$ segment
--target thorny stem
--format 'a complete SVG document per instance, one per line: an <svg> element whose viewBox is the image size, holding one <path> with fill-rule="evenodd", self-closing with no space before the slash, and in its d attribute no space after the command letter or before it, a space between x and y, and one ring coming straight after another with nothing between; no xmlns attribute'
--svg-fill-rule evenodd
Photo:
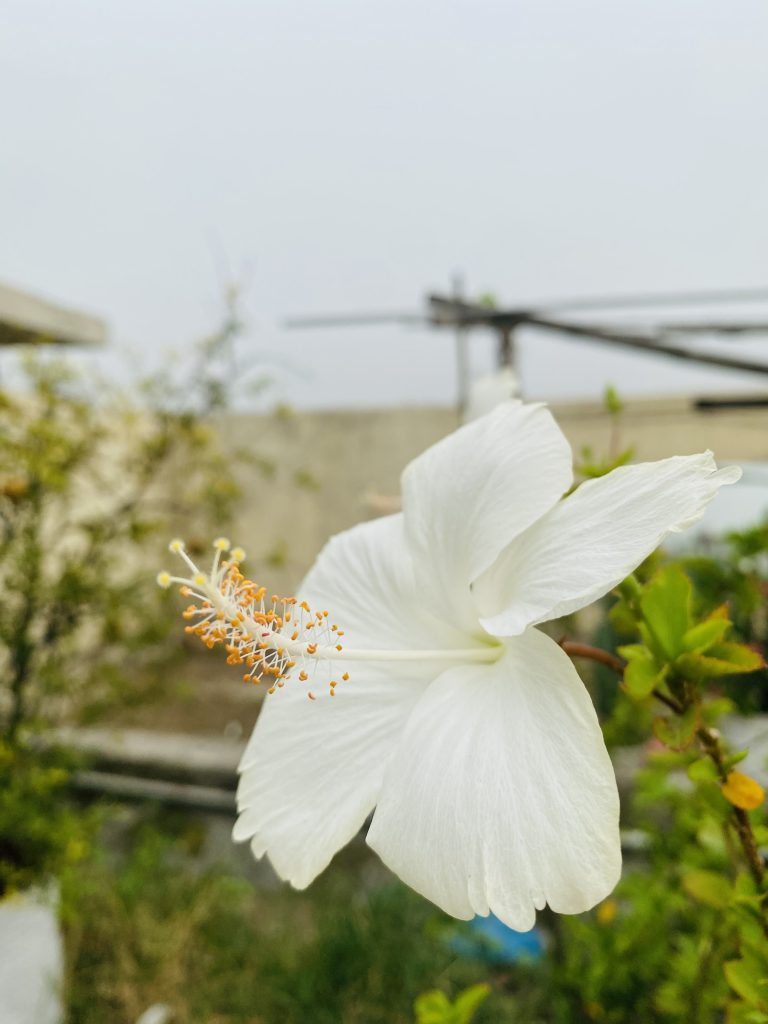
<svg viewBox="0 0 768 1024"><path fill-rule="evenodd" d="M766 873L765 865L759 851L748 815L745 810L732 806L732 811L736 832L751 874L757 885L762 888ZM623 677L625 665L618 657L600 648L563 639L559 642L563 650L572 657L581 657L613 669L619 677ZM714 763L721 781L726 782L728 775L725 755L718 731L701 725L697 730L696 735L702 750ZM654 689L651 694L677 714L681 716L687 708L675 698ZM766 931L768 935L768 924L765 924Z"/></svg>

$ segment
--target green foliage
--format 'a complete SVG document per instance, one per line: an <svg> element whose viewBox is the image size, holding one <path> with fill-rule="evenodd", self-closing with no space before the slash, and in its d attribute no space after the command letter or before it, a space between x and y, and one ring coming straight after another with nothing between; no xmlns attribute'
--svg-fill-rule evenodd
<svg viewBox="0 0 768 1024"><path fill-rule="evenodd" d="M669 563L641 582L633 578L623 583L613 617L625 631L634 632L637 642L619 648L628 663L623 680L626 694L645 705L653 696L663 703L666 712L654 721L654 735L671 753L656 757L637 781L634 805L629 809L630 824L643 830L649 869L645 888L632 889L633 875L626 875L615 895L629 923L645 920L647 894L662 879L654 898L661 934L673 936L662 962L654 963L646 985L646 1006L639 1018L673 1022L710 1022L727 1010L729 1022L757 1021L768 1009L768 891L764 862L756 847L768 834L757 827L762 811L755 810L751 817L742 809L760 807L763 794L759 784L733 770L747 752L728 753L716 727L721 716L734 708L731 700L711 696L710 688L725 679L763 670L765 663L759 650L728 638L734 627L722 592L696 590L681 564ZM624 1020L617 1000L614 1006L601 985L595 997L599 1020ZM673 773L683 767L694 790L684 791ZM632 961L642 966L649 960L647 949L632 950Z"/></svg>
<svg viewBox="0 0 768 1024"><path fill-rule="evenodd" d="M723 604L706 614L696 611L701 602L695 601L691 581L678 563L662 566L645 584L627 580L621 587L621 600L612 613L625 631L635 629L639 642L619 647L619 653L629 662L624 677L624 688L634 699L641 700L655 693L693 708L693 695L707 682L728 675L741 675L763 669L766 663L759 652L743 644L725 639L733 627ZM697 724L694 715L685 723L688 740L692 739ZM660 740L675 747L673 737L661 735ZM668 728L663 722L660 729Z"/></svg>
<svg viewBox="0 0 768 1024"><path fill-rule="evenodd" d="M724 965L739 954L745 927L751 929L754 940L763 945L757 889L738 852L729 820L730 811L709 774L686 787L682 781L682 770L697 763L689 753L650 753L635 781L632 798L623 807L624 826L637 839L641 857L627 859L622 880L611 898L589 915L557 918L557 954L539 982L550 994L552 1009L546 1020L561 1024L580 1019L623 1024L649 1020L657 1024L710 1024L723 1020L726 1006L733 1001Z"/></svg>
<svg viewBox="0 0 768 1024"><path fill-rule="evenodd" d="M453 1002L440 990L431 990L418 997L414 1005L416 1024L469 1024L474 1018L477 1010L490 994L490 988L487 984L481 983L469 988L458 994Z"/></svg>
<svg viewBox="0 0 768 1024"><path fill-rule="evenodd" d="M0 817L0 889L28 884L56 869L70 840L70 821L57 789L63 789L67 772L49 768L35 736L58 724L90 720L114 704L136 703L164 684L169 666L181 648L168 640L176 618L171 599L153 584L158 549L180 516L193 535L207 535L229 517L238 496L230 453L223 451L201 416L211 407L184 405L174 387L195 397L197 377L158 389L149 386L132 399L102 386L97 393L63 361L29 358L22 361L23 381L18 393L0 392L0 646L0 752L15 767L3 790ZM51 815L48 835L37 811Z"/></svg>
<svg viewBox="0 0 768 1024"><path fill-rule="evenodd" d="M182 512L202 526L212 515L225 516L237 493L224 461L194 415L171 414L161 409L138 408L116 399L97 405L63 363L26 361L27 392L17 396L3 395L0 404L0 580L5 598L0 606L0 695L7 712L0 725L7 741L15 743L21 733L87 712L138 691L137 679L168 658L169 600L154 589L147 559L153 535L167 532L169 519Z"/></svg>
<svg viewBox="0 0 768 1024"><path fill-rule="evenodd" d="M578 474L587 479L592 479L604 476L621 466L628 464L632 458L635 451L630 447L603 457L597 455L592 447L585 445L580 449L579 458L575 467Z"/></svg>
<svg viewBox="0 0 768 1024"><path fill-rule="evenodd" d="M473 1021L477 1024L534 1024L532 1017L519 1015L514 1005L482 984L488 968L474 961L457 961L444 942L445 931L457 926L401 884L391 879L370 886L370 864L358 866L352 856L329 870L308 892L298 893L285 887L260 889L221 870L196 871L190 859L188 825L183 820L175 831L144 825L131 841L131 853L122 864L95 856L64 873L62 895L68 954L67 1019L72 1024L132 1024L154 1001L171 1005L175 1024L222 1021L228 1024L413 1024L414 999L437 980L460 994L445 1022Z"/></svg>
<svg viewBox="0 0 768 1024"><path fill-rule="evenodd" d="M0 898L57 874L67 866L81 861L88 853L96 819L92 813L85 814L71 805L66 790L71 765L67 757L58 751L34 752L0 742Z"/></svg>
<svg viewBox="0 0 768 1024"><path fill-rule="evenodd" d="M622 447L619 440L620 432L620 419L624 409L624 404L614 385L608 385L604 391L603 404L610 421L610 434L607 454L597 455L591 446L582 446L580 453L580 457L575 466L576 473L587 479L594 479L605 475L613 470L630 462L634 454L634 447Z"/></svg>
<svg viewBox="0 0 768 1024"><path fill-rule="evenodd" d="M693 581L702 607L710 610L727 603L728 617L732 623L732 639L761 651L768 649L768 620L765 597L768 584L768 521L743 531L729 533L723 540L712 544L708 554L698 553L683 560L683 565ZM768 671L764 668L745 677L734 670L732 679L723 678L723 688L744 711L768 710Z"/></svg>

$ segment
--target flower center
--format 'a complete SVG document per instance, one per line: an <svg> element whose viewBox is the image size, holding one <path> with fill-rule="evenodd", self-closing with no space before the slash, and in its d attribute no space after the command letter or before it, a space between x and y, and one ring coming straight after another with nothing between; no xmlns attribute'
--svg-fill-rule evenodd
<svg viewBox="0 0 768 1024"><path fill-rule="evenodd" d="M226 537L214 541L215 551L210 573L203 573L189 556L182 541L173 540L168 548L183 559L190 571L190 577L173 576L167 572L158 573L157 582L163 589L179 583L181 595L193 599L182 615L190 622L185 632L196 635L210 649L221 643L227 652L227 664L244 666L243 680L256 683L268 681L270 695L283 686L296 669L299 681L308 682L320 663L347 661L412 661L435 660L481 662L495 662L503 650L502 646L479 646L467 649L417 650L374 650L346 649L340 642L345 633L331 620L328 610L313 611L307 603L294 597L267 596L267 589L247 579L239 569L246 553L239 548L231 549ZM349 681L349 673L345 671L328 681L330 695L334 697L339 680ZM314 701L316 694L307 689L307 696Z"/></svg>

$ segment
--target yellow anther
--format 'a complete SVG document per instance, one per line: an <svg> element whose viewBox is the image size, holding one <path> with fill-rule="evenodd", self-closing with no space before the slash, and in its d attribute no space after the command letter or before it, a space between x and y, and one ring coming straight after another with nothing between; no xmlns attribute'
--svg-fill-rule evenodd
<svg viewBox="0 0 768 1024"><path fill-rule="evenodd" d="M181 553L185 548L184 541L178 538L174 538L169 544L169 551L175 554Z"/></svg>
<svg viewBox="0 0 768 1024"><path fill-rule="evenodd" d="M231 551L231 556L235 561L240 562L246 559L246 553L244 549L240 547L236 547Z"/></svg>
<svg viewBox="0 0 768 1024"><path fill-rule="evenodd" d="M194 620L185 629L210 649L220 644L225 648L227 664L247 667L242 680L257 683L264 680L271 694L282 688L298 667L298 679L305 683L311 674L306 671L308 658L328 658L334 653L327 645L332 635L342 635L334 622L332 630L328 611L312 612L307 602L301 602L302 615L292 611L299 599L272 594L268 599L266 589L245 578L237 564L245 555L241 549L233 549L230 561L221 561L220 554L231 549L229 540L222 537L213 542L216 553L210 575L203 573L184 555L192 571L192 578L181 581L183 591L193 600L182 613L184 618ZM160 586L169 586L174 577L164 572L157 576ZM183 542L175 541L171 549L183 554ZM338 684L335 678L329 688L332 694ZM310 691L310 699L315 700L316 694Z"/></svg>
<svg viewBox="0 0 768 1024"><path fill-rule="evenodd" d="M157 584L163 589L167 589L170 587L172 580L170 574L166 571L161 571L156 578Z"/></svg>

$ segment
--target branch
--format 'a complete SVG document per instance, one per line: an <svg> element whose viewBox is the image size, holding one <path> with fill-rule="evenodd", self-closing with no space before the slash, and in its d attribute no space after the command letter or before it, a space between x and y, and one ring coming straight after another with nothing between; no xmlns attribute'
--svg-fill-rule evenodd
<svg viewBox="0 0 768 1024"><path fill-rule="evenodd" d="M759 887L763 886L766 875L766 868L759 851L747 812L737 807L732 807L735 829L752 877ZM558 644L569 656L587 659L612 669L622 678L626 666L618 657L607 651L590 645L569 641L564 638ZM728 774L725 764L725 754L718 732L701 725L696 734L705 755L710 757L717 769L721 782L726 782ZM674 697L654 689L651 694L678 715L682 715L687 707ZM768 922L765 926L768 935Z"/></svg>
<svg viewBox="0 0 768 1024"><path fill-rule="evenodd" d="M602 649L590 645L562 639L558 645L572 658L576 657L593 661L611 669L623 678L625 663L615 655Z"/></svg>

